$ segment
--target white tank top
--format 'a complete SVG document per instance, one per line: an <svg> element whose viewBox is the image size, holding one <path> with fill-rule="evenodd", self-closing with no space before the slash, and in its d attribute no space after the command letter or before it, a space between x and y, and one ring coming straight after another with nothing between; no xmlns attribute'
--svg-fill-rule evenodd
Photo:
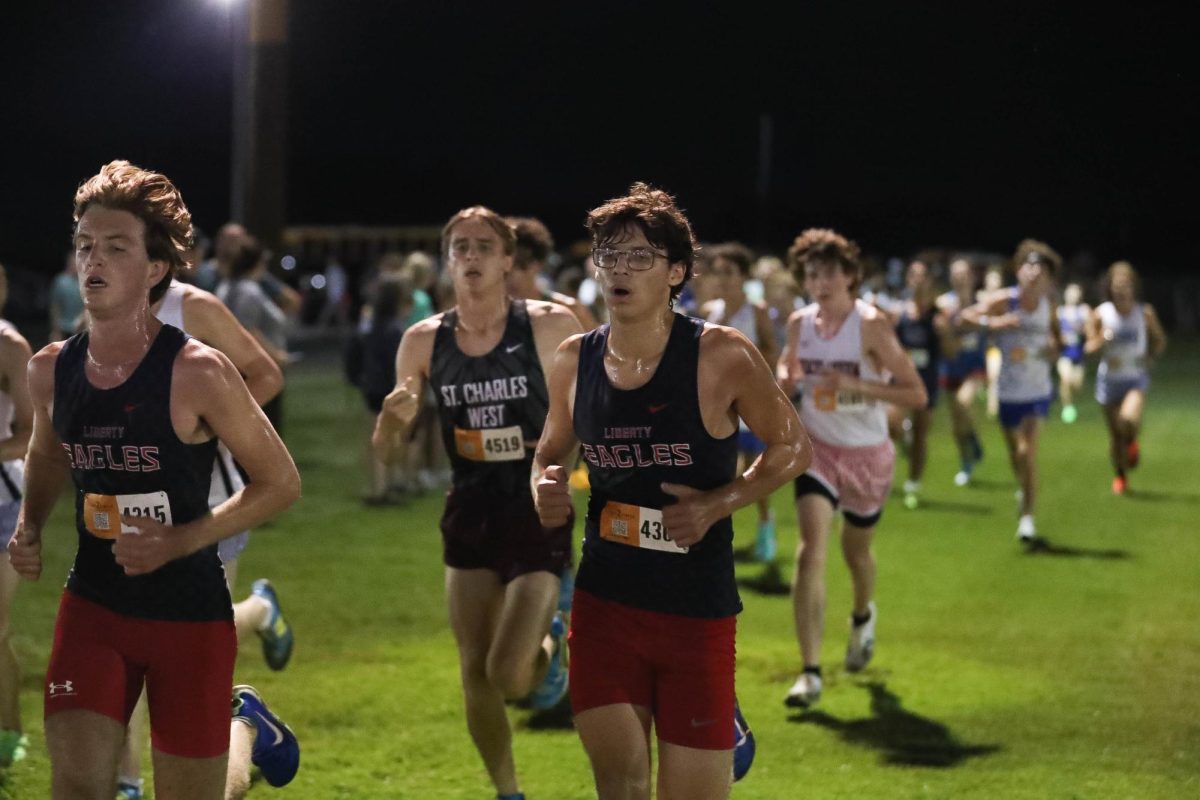
<svg viewBox="0 0 1200 800"><path fill-rule="evenodd" d="M184 326L182 305L184 292L182 285L176 280L172 279L155 315L160 321L186 331Z"/></svg>
<svg viewBox="0 0 1200 800"><path fill-rule="evenodd" d="M712 302L707 322L718 324L734 328L746 336L756 347L760 345L758 334L757 321L754 307L750 302L746 302L731 316L726 315L726 305L724 299L717 299Z"/></svg>
<svg viewBox="0 0 1200 800"><path fill-rule="evenodd" d="M1146 326L1141 304L1135 304L1128 315L1122 316L1110 300L1100 305L1097 310L1105 335L1106 344L1103 349L1103 357L1097 374L1098 380L1115 379L1137 379L1145 375L1145 359L1148 347Z"/></svg>
<svg viewBox="0 0 1200 800"><path fill-rule="evenodd" d="M1010 292L1009 309L1019 317L1019 326L1015 329L996 332L996 344L1002 355L1001 368L998 381L998 399L1003 402L1020 403L1037 401L1050 397L1052 393L1051 372L1048 358L1051 341L1051 304L1044 295L1035 310L1030 313L1019 305L1018 290L1015 286Z"/></svg>
<svg viewBox="0 0 1200 800"><path fill-rule="evenodd" d="M224 444L219 442L218 449L210 484L209 501L210 508L220 504L244 487L244 482L236 468L231 454ZM179 282L173 279L162 299L155 316L162 322L174 326L187 333L184 323L182 306L184 294L184 288Z"/></svg>
<svg viewBox="0 0 1200 800"><path fill-rule="evenodd" d="M823 443L843 447L863 447L879 445L888 439L886 412L884 404L855 392L834 392L826 386L819 374L823 369L832 369L864 379L883 382L884 378L867 357L863 349L862 328L864 313L870 306L856 298L854 307L834 336L827 339L820 336L816 330L815 321L819 306L814 303L802 309L797 343L794 352L804 375L801 409L801 418L810 435Z"/></svg>
<svg viewBox="0 0 1200 800"><path fill-rule="evenodd" d="M20 501L24 479L23 470L24 463L23 459L20 458L0 463L0 505ZM6 392L0 390L0 440L11 437L15 409L10 395ZM16 328L6 320L0 320L0 331Z"/></svg>

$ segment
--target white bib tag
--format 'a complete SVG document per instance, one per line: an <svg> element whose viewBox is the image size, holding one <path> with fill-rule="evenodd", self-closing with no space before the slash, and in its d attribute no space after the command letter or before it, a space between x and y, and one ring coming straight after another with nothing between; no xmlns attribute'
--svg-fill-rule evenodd
<svg viewBox="0 0 1200 800"><path fill-rule="evenodd" d="M671 540L664 528L662 520L662 511L633 505L609 501L602 510L599 527L601 538L624 545L686 555L689 548L679 546Z"/></svg>
<svg viewBox="0 0 1200 800"><path fill-rule="evenodd" d="M121 515L132 516L149 517L166 526L174 525L169 499L165 490L150 493L119 495L107 495L84 493L84 521L86 529L98 538L115 539L119 533L134 533L135 529L121 522Z"/></svg>
<svg viewBox="0 0 1200 800"><path fill-rule="evenodd" d="M510 426L505 428L485 429L466 429L454 428L456 450L461 457L472 461L489 462L522 460L527 455L520 426Z"/></svg>

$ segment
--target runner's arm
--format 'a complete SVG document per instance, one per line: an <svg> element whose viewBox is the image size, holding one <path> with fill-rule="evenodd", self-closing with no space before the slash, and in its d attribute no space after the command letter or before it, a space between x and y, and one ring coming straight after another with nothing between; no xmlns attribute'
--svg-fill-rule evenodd
<svg viewBox="0 0 1200 800"><path fill-rule="evenodd" d="M571 501L567 479L567 462L578 443L575 434L572 418L576 377L582 336L573 336L559 346L549 373L548 383L549 407L542 434L534 455L530 484L535 506L543 525L547 527L556 527L566 523L571 506Z"/></svg>
<svg viewBox="0 0 1200 800"><path fill-rule="evenodd" d="M4 386L12 404L11 432L8 438L0 441L0 462L23 458L28 447L33 421L33 408L29 392L27 372L32 353L27 341L13 331L0 332L0 385Z"/></svg>
<svg viewBox="0 0 1200 800"><path fill-rule="evenodd" d="M113 555L129 576L152 572L166 563L198 551L240 531L256 527L291 505L300 495L300 477L288 451L250 393L231 361L217 350L190 342L175 360L172 379L171 415L174 423L180 417L192 420L194 437L181 435L183 441L201 441L214 437L222 441L249 476L247 485L204 516L179 525L165 526L153 518L122 516L123 525L135 528L139 535L122 533L114 544Z"/></svg>
<svg viewBox="0 0 1200 800"><path fill-rule="evenodd" d="M278 364L249 332L238 321L231 311L213 295L191 286L184 297L183 312L187 329L202 341L225 354L241 374L253 398L261 407L279 394L283 386L283 374Z"/></svg>
<svg viewBox="0 0 1200 800"><path fill-rule="evenodd" d="M822 376L837 390L846 390L859 393L876 400L907 408L924 408L928 401L924 385L911 359L900 345L893 328L885 316L863 319L862 328L865 348L881 369L891 375L890 382L866 380L838 372L832 371Z"/></svg>
<svg viewBox="0 0 1200 800"><path fill-rule="evenodd" d="M51 422L51 410L54 392L54 368L62 343L53 343L42 350L30 360L28 368L28 386L33 412L32 430L25 459L24 494L15 532L8 549L11 565L25 578L36 580L41 572L41 532L69 474L69 462Z"/></svg>
<svg viewBox="0 0 1200 800"><path fill-rule="evenodd" d="M1091 355L1103 349L1106 343L1103 323L1097 309L1090 309L1085 327L1086 335L1084 349L1085 354Z"/></svg>
<svg viewBox="0 0 1200 800"><path fill-rule="evenodd" d="M726 412L739 416L766 447L743 473L727 484L705 491L674 484L662 484L663 491L678 498L677 502L663 507L663 523L672 540L680 546L690 546L702 540L712 525L740 508L766 496L807 469L812 459L811 443L792 404L774 378L771 369L756 347L741 334L731 329L709 326L702 335L699 378L702 408L709 405L704 399L718 393L723 395L720 405Z"/></svg>
<svg viewBox="0 0 1200 800"><path fill-rule="evenodd" d="M1146 302L1143 306L1143 316L1145 320L1149 342L1149 351L1152 358L1156 359L1162 356L1166 349L1168 343L1168 339L1164 329L1152 305Z"/></svg>
<svg viewBox="0 0 1200 800"><path fill-rule="evenodd" d="M384 463L395 463L405 450L404 437L420 410L432 357L434 339L441 319L440 315L419 322L405 331L396 355L396 386L384 399L372 436L371 443L375 458Z"/></svg>

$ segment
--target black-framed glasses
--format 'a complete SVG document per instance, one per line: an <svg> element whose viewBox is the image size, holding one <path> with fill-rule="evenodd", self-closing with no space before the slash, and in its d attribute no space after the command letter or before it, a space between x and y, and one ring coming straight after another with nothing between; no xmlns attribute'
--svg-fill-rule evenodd
<svg viewBox="0 0 1200 800"><path fill-rule="evenodd" d="M614 269L618 264L621 258L625 258L628 268L633 271L644 271L653 268L656 258L667 258L665 254L645 248L635 248L627 251L613 248L599 247L592 250L592 259L597 267L607 270Z"/></svg>

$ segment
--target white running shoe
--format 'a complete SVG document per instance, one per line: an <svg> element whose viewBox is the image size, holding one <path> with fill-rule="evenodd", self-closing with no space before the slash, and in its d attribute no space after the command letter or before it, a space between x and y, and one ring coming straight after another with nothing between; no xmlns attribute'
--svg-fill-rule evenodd
<svg viewBox="0 0 1200 800"><path fill-rule="evenodd" d="M1034 520L1032 515L1024 515L1020 517L1016 536L1021 542L1026 543L1032 542L1037 536Z"/></svg>
<svg viewBox="0 0 1200 800"><path fill-rule="evenodd" d="M819 675L808 672L802 672L788 692L785 701L785 705L795 708L809 708L819 700L822 690L822 680Z"/></svg>
<svg viewBox="0 0 1200 800"><path fill-rule="evenodd" d="M971 477L971 473L966 470L959 470L954 477L954 484L959 487L965 487L970 483Z"/></svg>
<svg viewBox="0 0 1200 800"><path fill-rule="evenodd" d="M877 613L875 603L871 602L868 607L870 616L868 620L859 625L855 625L851 617L851 630L845 660L845 667L848 672L860 672L872 659L875 640L875 628Z"/></svg>

